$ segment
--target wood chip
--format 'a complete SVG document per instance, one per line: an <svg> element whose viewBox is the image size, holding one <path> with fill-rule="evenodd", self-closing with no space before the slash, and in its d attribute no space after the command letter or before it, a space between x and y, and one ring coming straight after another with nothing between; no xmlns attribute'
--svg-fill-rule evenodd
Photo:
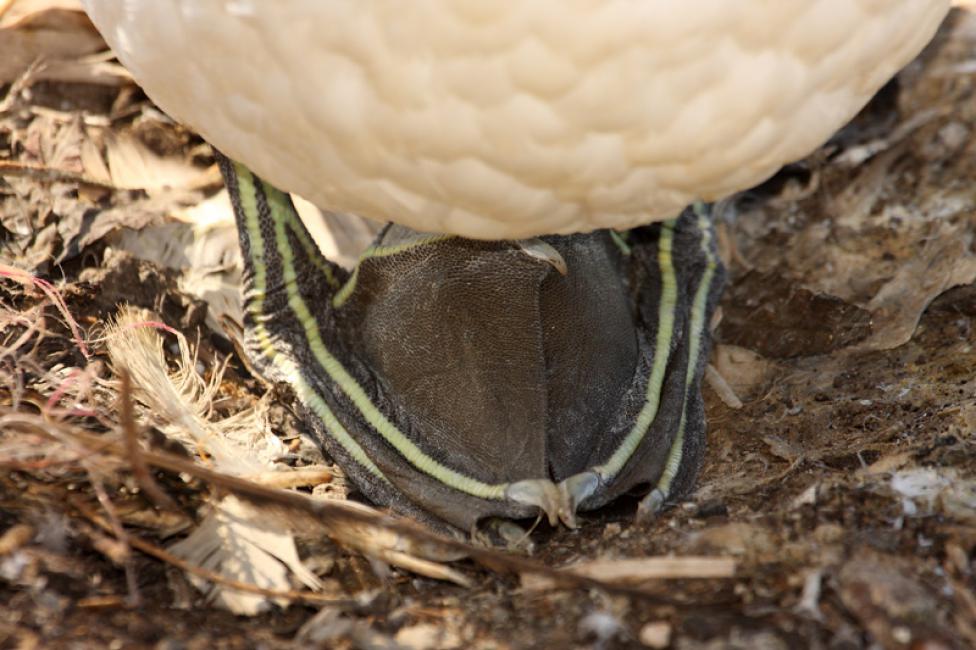
<svg viewBox="0 0 976 650"><path fill-rule="evenodd" d="M661 557L631 558L611 560L603 559L583 562L566 567L563 571L579 576L614 584L634 585L654 580L693 579L727 579L735 576L736 561L729 557L693 556L683 557ZM550 589L555 585L550 578L537 575L523 574L521 580L522 587L528 591Z"/></svg>

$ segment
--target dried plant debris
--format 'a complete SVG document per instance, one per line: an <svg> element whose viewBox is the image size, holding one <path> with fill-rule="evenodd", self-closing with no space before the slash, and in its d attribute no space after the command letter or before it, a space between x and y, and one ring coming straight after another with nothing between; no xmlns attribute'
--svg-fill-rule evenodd
<svg viewBox="0 0 976 650"><path fill-rule="evenodd" d="M104 339L109 358L116 373L123 369L132 379L135 397L142 405L143 418L172 440L210 460L216 469L236 475L255 474L271 468L274 462L287 454L284 445L269 429L265 415L267 406L259 403L258 409L242 411L216 422L211 416L223 374L223 367L213 368L208 381L198 373L197 362L185 338L180 332L167 328L147 314L124 308L106 332ZM163 348L163 339L154 329L161 326L177 338L179 357L175 369L170 372Z"/></svg>
<svg viewBox="0 0 976 650"><path fill-rule="evenodd" d="M369 557L434 578L470 585L465 575L441 565L438 561L459 559L469 552L502 567L553 574L541 566L509 559L502 553L481 550L438 537L387 517L363 505L325 501L317 505L307 496L293 503L270 488L263 488L252 482L236 483L229 478L235 474L272 483L289 482L267 479L265 471L274 466L289 474L292 468L275 463L283 456L279 441L268 432L261 411L247 411L216 421L210 416L223 372L218 368L207 382L198 374L196 360L183 336L144 313L125 308L102 336L92 342L106 353L116 377L95 378L101 390L92 395L104 407L119 395L122 402L121 428L127 432L128 446L113 443L112 437L94 437L65 424L46 426L43 417L13 413L3 419L8 437L5 461L14 468L54 462L66 448L72 451L66 462L74 462L86 474L108 516L105 521L81 502L71 503L95 523L117 536L115 541L100 536L100 549L117 563L129 565L131 543L144 551L153 548L124 532L124 521L135 521L109 499L105 483L116 483L119 470L128 464L146 495L160 494L156 506L179 510L171 498L163 494L148 471L137 469L151 465L220 481L224 492L245 489L247 503L228 495L211 504L207 515L187 538L171 547L169 552L194 564L191 577L216 602L238 613L258 613L273 603L284 604L291 575L313 590L321 584L300 561L292 537L298 526L281 510L297 503L297 509L328 514L328 518L313 527L299 517L299 523ZM141 424L153 426L185 453L188 448L221 471L194 469L189 461L159 461L141 451L129 402L133 397L141 403ZM177 339L175 369L169 370L157 328L166 330ZM303 472L302 479L315 475L328 481L331 472ZM239 594L241 582L257 589ZM130 584L130 597L138 601L138 590Z"/></svg>
<svg viewBox="0 0 976 650"><path fill-rule="evenodd" d="M871 334L871 312L829 294L818 293L789 282L774 274L748 271L727 291L721 335L722 340L734 345L754 350L768 358L802 357L823 354L861 342Z"/></svg>
<svg viewBox="0 0 976 650"><path fill-rule="evenodd" d="M217 421L211 416L223 375L222 368L214 368L208 381L198 374L196 359L183 335L132 309L123 309L103 338L115 374L131 377L132 395L142 404L141 419L163 433L170 441L182 444L220 472L280 484L289 482L287 477L274 479L268 469L290 474L291 467L281 462L288 455L285 446L268 428L266 402ZM287 586L288 570L306 586L315 590L320 582L302 565L294 545L292 526L270 511L228 496L213 503L208 514L190 536L170 548L170 552L237 582L247 582L267 589L284 590ZM352 522L327 534L345 546L425 575L467 584L465 577L414 553L420 549L381 528L370 527L368 521ZM241 614L253 614L266 608L270 601L256 594L240 594L198 579L196 584L206 589L215 602ZM179 354L175 370L169 371L157 327L166 329L177 338ZM381 515L361 505L349 504L347 508L358 509L377 518ZM331 472L317 474L330 481ZM118 381L111 385L118 391Z"/></svg>
<svg viewBox="0 0 976 650"><path fill-rule="evenodd" d="M971 100L972 76L955 73L951 62L970 60L976 44L973 14L956 12L950 20L953 24L900 77L897 94L881 94L874 102L894 105L865 109L890 112L896 125L877 140L869 132L865 143L852 128L799 169L731 202L726 212L737 256L730 265L737 277L721 336L740 345L765 345L770 356L786 356L791 349L808 356L855 344L859 349L887 349L904 343L912 334L922 312L935 297L952 287L976 281L976 218L976 187L970 180L976 176L976 138L972 137L976 108ZM805 318L809 328L821 327L819 334L809 333L799 341L789 339ZM799 190L794 178L807 178ZM821 315L811 320L810 311Z"/></svg>
<svg viewBox="0 0 976 650"><path fill-rule="evenodd" d="M290 589L289 573L309 589L316 590L321 589L321 582L300 560L292 535L278 527L274 521L231 495L220 500L189 536L168 548L171 552L201 567L215 571L231 579L252 584L266 589L282 591ZM213 602L235 613L252 615L267 609L272 602L266 596L236 591L191 575L190 579L199 590L206 592ZM274 604L281 606L289 604L286 599L275 599Z"/></svg>
<svg viewBox="0 0 976 650"><path fill-rule="evenodd" d="M587 516L573 533L522 522L531 532L517 553L444 538L363 504L303 430L287 391L259 383L233 348L240 267L233 221L207 144L156 109L108 54L75 0L0 0L0 603L0 646L35 647L377 647L976 648L976 271L973 239L976 223L976 15L956 10L933 45L828 146L765 184L722 205L719 234L733 283L725 296L706 396L709 448L696 494L641 528L632 523L632 501ZM299 203L324 251L350 266L377 227Z"/></svg>
<svg viewBox="0 0 976 650"><path fill-rule="evenodd" d="M0 84L15 82L30 66L38 66L38 79L80 83L116 85L129 78L127 71L103 56L104 44L100 36L80 9L78 0L19 0L13 3L8 0L0 4Z"/></svg>

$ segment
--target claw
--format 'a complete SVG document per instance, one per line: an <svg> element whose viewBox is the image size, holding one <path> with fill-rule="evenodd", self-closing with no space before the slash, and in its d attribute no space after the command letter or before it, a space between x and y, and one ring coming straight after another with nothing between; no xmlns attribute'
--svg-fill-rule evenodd
<svg viewBox="0 0 976 650"><path fill-rule="evenodd" d="M580 503L595 492L600 483L600 478L598 474L591 471L576 474L564 480L558 485L559 493L559 506L558 515L563 524L574 530L577 526L575 514Z"/></svg>
<svg viewBox="0 0 976 650"><path fill-rule="evenodd" d="M566 276L568 272L568 267L564 258L553 246L542 240L537 238L519 240L515 242L518 248L523 252L531 257L547 263L563 276Z"/></svg>
<svg viewBox="0 0 976 650"><path fill-rule="evenodd" d="M560 519L560 492L554 483L547 479L527 479L510 484L506 490L505 496L512 501L526 505L536 506L547 515L548 523L554 527Z"/></svg>
<svg viewBox="0 0 976 650"><path fill-rule="evenodd" d="M638 506L636 516L636 523L643 524L650 522L660 512L664 505L666 500L666 495L659 488L655 488L642 499Z"/></svg>

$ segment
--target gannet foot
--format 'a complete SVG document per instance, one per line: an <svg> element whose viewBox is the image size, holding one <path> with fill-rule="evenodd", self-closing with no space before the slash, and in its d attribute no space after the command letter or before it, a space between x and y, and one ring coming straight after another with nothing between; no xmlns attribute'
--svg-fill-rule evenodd
<svg viewBox="0 0 976 650"><path fill-rule="evenodd" d="M552 526L557 525L561 517L560 491L552 481L547 479L530 479L516 482L509 485L505 493L506 498L519 504L537 507L543 513L547 516L548 523Z"/></svg>
<svg viewBox="0 0 976 650"><path fill-rule="evenodd" d="M600 485L600 477L595 471L587 471L571 476L558 484L559 496L559 519L567 527L574 530L577 526L576 513L579 506L585 499L594 494Z"/></svg>

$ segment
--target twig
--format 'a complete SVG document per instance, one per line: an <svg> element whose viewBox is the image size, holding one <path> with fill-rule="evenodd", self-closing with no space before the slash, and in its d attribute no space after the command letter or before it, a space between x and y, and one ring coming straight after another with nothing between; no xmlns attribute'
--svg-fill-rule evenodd
<svg viewBox="0 0 976 650"><path fill-rule="evenodd" d="M133 476L147 496L161 509L184 514L182 510L168 494L160 488L158 484L153 478L148 466L141 455L138 437L132 397L131 375L125 367L118 369L121 383L119 396L120 400L120 422L125 438L127 457L132 470Z"/></svg>
<svg viewBox="0 0 976 650"><path fill-rule="evenodd" d="M121 561L126 577L129 604L133 607L141 606L141 599L132 559L129 536L117 515L115 508L104 489L104 487L93 471L83 461L82 465L89 474L89 479L97 499L109 517L110 525L108 529L115 537L118 543L122 545L123 553Z"/></svg>
<svg viewBox="0 0 976 650"><path fill-rule="evenodd" d="M493 549L481 548L437 534L405 520L363 511L347 509L339 503L314 499L301 493L267 488L248 480L214 471L184 458L161 452L140 450L147 464L176 473L185 473L260 506L285 508L293 515L301 513L309 517L310 522L323 527L327 535L330 528L342 525L363 524L392 531L417 542L466 556L492 570L504 570L525 574L535 574L551 579L553 588L594 588L676 606L681 603L668 596L654 593L642 588L624 584L616 584L600 579L572 573L549 567L536 561ZM76 429L72 434L83 445L99 445L104 452L122 455L121 444Z"/></svg>
<svg viewBox="0 0 976 650"><path fill-rule="evenodd" d="M276 590L264 588L252 584L231 579L192 564L145 540L130 535L127 540L131 546L149 555L208 581L216 583L228 588L276 599L280 598L345 607L355 606L355 601L338 599L308 591L286 590ZM108 532L113 532L113 527L89 508L78 496L71 498L71 505L95 525Z"/></svg>
<svg viewBox="0 0 976 650"><path fill-rule="evenodd" d="M269 471L247 475L246 478L267 487L283 489L318 485L330 482L333 477L333 471L326 467L316 466L310 466L286 471Z"/></svg>
<svg viewBox="0 0 976 650"><path fill-rule="evenodd" d="M743 404L723 375L710 363L706 365L705 376L705 380L716 394L729 408L736 409L741 409Z"/></svg>
<svg viewBox="0 0 976 650"><path fill-rule="evenodd" d="M0 102L0 115L9 112L15 105L18 99L26 88L30 86L36 78L38 73L45 67L42 58L37 58L13 81L6 94ZM0 18L11 5L14 0L0 0Z"/></svg>
<svg viewBox="0 0 976 650"><path fill-rule="evenodd" d="M685 556L683 557L653 557L587 561L563 568L562 571L580 576L588 577L616 584L634 584L655 580L692 579L727 579L735 576L736 561L729 557L699 556ZM523 580L523 587L530 589L544 589L553 586L548 578L535 578L531 580Z"/></svg>
<svg viewBox="0 0 976 650"><path fill-rule="evenodd" d="M51 182L73 182L118 192L119 188L109 182L96 179L79 172L49 167L42 164L29 163L7 160L0 160L0 176L28 177L38 181Z"/></svg>
<svg viewBox="0 0 976 650"><path fill-rule="evenodd" d="M315 499L302 493L268 488L242 478L216 472L183 457L161 452L138 449L146 465L178 474L189 475L222 491L230 493L259 507L277 508L287 513L292 526L309 530L318 527L327 535L343 526L360 524L394 532L412 541L440 551L443 556L449 553L470 558L488 570L538 575L552 580L552 588L575 588L594 589L639 598L649 602L678 606L684 603L668 595L653 592L645 586L618 584L549 567L534 560L497 550L478 547L438 534L406 520L366 510L350 509L340 502ZM49 437L71 439L93 454L106 454L118 460L125 459L127 451L123 442L93 434L63 422L32 423L20 417L17 422ZM696 601L699 605L718 604ZM8 418L0 418L1 427ZM134 542L133 547L144 550Z"/></svg>

